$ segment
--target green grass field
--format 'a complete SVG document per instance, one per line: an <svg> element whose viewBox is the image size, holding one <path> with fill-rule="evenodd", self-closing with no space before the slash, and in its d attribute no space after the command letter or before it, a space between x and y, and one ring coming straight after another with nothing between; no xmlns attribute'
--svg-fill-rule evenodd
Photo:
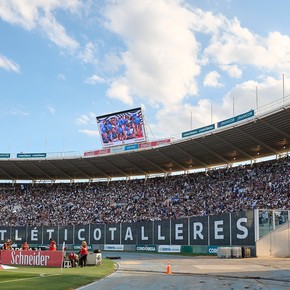
<svg viewBox="0 0 290 290"><path fill-rule="evenodd" d="M82 268L81 267L75 268L62 268L64 269L57 268L23 267L18 267L17 269L5 270L0 270L0 289L11 290L52 290L71 290L93 282L109 275L115 271L115 262L109 259L103 259L102 265L96 266L89 266Z"/></svg>

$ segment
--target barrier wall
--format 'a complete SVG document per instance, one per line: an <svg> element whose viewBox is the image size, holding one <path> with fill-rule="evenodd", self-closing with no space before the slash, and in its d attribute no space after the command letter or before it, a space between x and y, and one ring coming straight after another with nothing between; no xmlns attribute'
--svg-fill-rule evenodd
<svg viewBox="0 0 290 290"><path fill-rule="evenodd" d="M290 223L289 221L284 224L275 230L269 233L257 241L256 247L257 249L257 256L260 257L290 257Z"/></svg>
<svg viewBox="0 0 290 290"><path fill-rule="evenodd" d="M99 245L112 245L116 246L129 245L135 246L139 244L191 246L255 246L255 232L254 211L247 211L220 215L204 216L196 216L188 218L173 220L154 221L116 224L96 224L69 226L44 226L36 227L32 226L20 227L0 227L0 243L4 243L8 238L12 239L15 244L20 244L26 240L30 244L47 245L52 237L55 239L58 245L67 244L80 244L85 239L88 244Z"/></svg>

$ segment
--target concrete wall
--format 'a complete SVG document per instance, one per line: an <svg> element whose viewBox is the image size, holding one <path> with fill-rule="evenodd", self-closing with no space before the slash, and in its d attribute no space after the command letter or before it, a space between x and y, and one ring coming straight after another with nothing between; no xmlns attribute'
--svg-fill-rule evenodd
<svg viewBox="0 0 290 290"><path fill-rule="evenodd" d="M290 222L288 221L280 227L266 235L256 242L256 253L257 257L290 257Z"/></svg>

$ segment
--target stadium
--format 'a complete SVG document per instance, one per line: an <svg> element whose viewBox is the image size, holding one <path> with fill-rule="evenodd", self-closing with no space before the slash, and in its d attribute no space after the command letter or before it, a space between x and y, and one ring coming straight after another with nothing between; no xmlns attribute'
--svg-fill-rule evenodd
<svg viewBox="0 0 290 290"><path fill-rule="evenodd" d="M135 138L127 144L118 140L118 145L91 151L86 151L80 156L63 153L53 156L46 152L36 153L20 153L15 156L5 153L0 153L1 205L1 244L9 238L19 245L25 241L36 248L46 245L52 236L56 241L59 250L64 243L68 250L72 250L84 240L88 242L90 249L111 252L139 252L146 253L213 255L223 258L261 257L276 258L289 257L289 200L290 102L289 97L261 109L257 112L253 110L227 120L182 133L180 138L149 141L144 139L135 143ZM136 114L136 109L118 112L113 115ZM101 117L107 120L112 115Z"/></svg>
<svg viewBox="0 0 290 290"><path fill-rule="evenodd" d="M290 35L289 16L290 2L259 1L129 0L20 0L0 0L1 39L0 46L0 122L1 126L0 173L0 289L11 290L91 290L96 289L139 290L174 289L178 290L231 289L290 289L290 232L289 228L290 200L290 128Z"/></svg>

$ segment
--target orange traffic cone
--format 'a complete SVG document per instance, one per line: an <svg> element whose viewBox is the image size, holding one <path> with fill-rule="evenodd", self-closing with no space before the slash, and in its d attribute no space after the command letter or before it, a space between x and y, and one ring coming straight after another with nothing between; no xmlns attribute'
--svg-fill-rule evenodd
<svg viewBox="0 0 290 290"><path fill-rule="evenodd" d="M169 260L166 268L166 274L171 274L171 268Z"/></svg>

